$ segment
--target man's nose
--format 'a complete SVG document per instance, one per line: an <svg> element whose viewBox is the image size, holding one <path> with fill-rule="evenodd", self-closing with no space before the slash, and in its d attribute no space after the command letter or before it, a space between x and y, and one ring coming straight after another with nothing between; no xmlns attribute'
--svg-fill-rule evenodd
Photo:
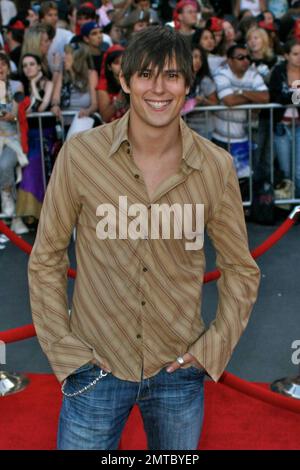
<svg viewBox="0 0 300 470"><path fill-rule="evenodd" d="M153 84L152 89L153 87L153 91L155 91L157 93L163 93L164 91L164 82L163 78L161 74L157 75L159 76L154 77Z"/></svg>

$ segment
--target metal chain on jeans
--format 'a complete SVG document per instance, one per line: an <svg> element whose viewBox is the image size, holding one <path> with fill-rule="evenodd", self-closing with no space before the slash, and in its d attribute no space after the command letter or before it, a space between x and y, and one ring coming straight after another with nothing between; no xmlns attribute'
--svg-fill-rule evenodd
<svg viewBox="0 0 300 470"><path fill-rule="evenodd" d="M66 393L64 390L66 382L66 380L64 381L62 385L61 390L64 396L69 397L73 397L81 394L92 387L96 385L99 380L108 375L108 373L101 370L100 369L100 373L98 377L87 385L78 391L73 393Z"/></svg>

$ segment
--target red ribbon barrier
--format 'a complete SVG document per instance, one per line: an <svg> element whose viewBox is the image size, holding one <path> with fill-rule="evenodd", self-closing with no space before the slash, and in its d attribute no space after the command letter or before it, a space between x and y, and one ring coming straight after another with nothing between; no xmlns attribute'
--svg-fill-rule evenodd
<svg viewBox="0 0 300 470"><path fill-rule="evenodd" d="M220 378L218 383L222 385L228 386L255 399L258 399L270 405L281 407L290 411L300 413L300 402L288 397L283 396L262 388L257 385L239 378L225 371ZM251 252L253 258L257 258L266 252L286 234L295 223L295 219L289 217L265 241ZM14 342L37 336L33 325L27 325L25 326L9 330L0 333L0 340L8 344ZM4 233L14 244L28 254L30 254L32 249L31 245L26 242L9 229L1 220L0 223L0 232ZM204 279L204 283L217 279L220 275L220 271L216 270L205 274ZM76 273L73 269L68 269L68 277L76 278Z"/></svg>
<svg viewBox="0 0 300 470"><path fill-rule="evenodd" d="M293 412L300 413L300 401L294 399L265 389L255 384L242 379L228 372L224 372L220 378L218 383L225 385L236 390L237 391L255 399L260 400L270 405L277 406Z"/></svg>

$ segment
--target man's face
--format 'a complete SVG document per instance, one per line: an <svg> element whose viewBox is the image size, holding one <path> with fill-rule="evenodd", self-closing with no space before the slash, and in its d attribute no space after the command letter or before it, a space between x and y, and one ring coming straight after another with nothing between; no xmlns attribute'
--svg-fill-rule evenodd
<svg viewBox="0 0 300 470"><path fill-rule="evenodd" d="M42 20L43 23L49 24L55 28L57 28L56 27L58 20L58 13L56 9L50 9L45 15Z"/></svg>
<svg viewBox="0 0 300 470"><path fill-rule="evenodd" d="M96 28L91 30L88 37L86 38L85 39L88 44L92 47L99 48L102 42L102 32L100 28Z"/></svg>
<svg viewBox="0 0 300 470"><path fill-rule="evenodd" d="M289 54L286 54L285 56L288 62L288 64L294 67L299 68L300 66L300 45L297 44L293 46Z"/></svg>
<svg viewBox="0 0 300 470"><path fill-rule="evenodd" d="M238 76L243 76L249 68L250 62L249 52L245 49L241 48L238 48L234 50L233 57L229 59L228 60L229 65L234 74Z"/></svg>
<svg viewBox="0 0 300 470"><path fill-rule="evenodd" d="M151 8L151 4L149 0L140 0L136 2L138 7L143 10L147 10Z"/></svg>
<svg viewBox="0 0 300 470"><path fill-rule="evenodd" d="M167 127L172 124L174 120L179 119L180 115L180 111L185 101L185 96L189 90L185 83L185 80L182 74L178 69L175 58L170 63L166 63L162 72L157 75L157 70L150 67L147 69L137 72L131 77L129 87L127 85L122 74L120 76L121 86L125 92L130 94L130 111L134 116L137 122L155 128Z"/></svg>
<svg viewBox="0 0 300 470"><path fill-rule="evenodd" d="M179 21L185 25L190 27L194 26L197 22L197 9L195 6L191 5L188 5L184 7L183 10L181 14L179 14Z"/></svg>
<svg viewBox="0 0 300 470"><path fill-rule="evenodd" d="M145 29L149 26L149 22L147 21L139 21L135 23L133 27L133 32L137 32L141 31Z"/></svg>
<svg viewBox="0 0 300 470"><path fill-rule="evenodd" d="M89 18L84 16L79 15L81 16L77 16L77 23L79 26L80 27L85 24L89 22L94 21L94 19L93 18Z"/></svg>

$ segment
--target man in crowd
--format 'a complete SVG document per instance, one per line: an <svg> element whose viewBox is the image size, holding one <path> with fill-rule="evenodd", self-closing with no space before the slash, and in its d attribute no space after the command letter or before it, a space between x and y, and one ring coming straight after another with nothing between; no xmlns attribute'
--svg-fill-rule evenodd
<svg viewBox="0 0 300 470"><path fill-rule="evenodd" d="M57 26L58 20L58 8L55 2L51 1L42 2L39 14L40 20L42 23L49 24L55 29L55 35L48 52L48 62L50 70L53 72L59 71L61 67L62 63L64 50L64 46L69 43L74 35L72 32Z"/></svg>
<svg viewBox="0 0 300 470"><path fill-rule="evenodd" d="M218 97L222 104L230 107L238 105L253 104L264 104L269 102L269 93L263 79L254 66L250 66L250 57L247 49L244 44L235 44L227 50L227 62L218 68L213 76L217 89ZM215 113L215 129L213 133L214 142L218 145L229 150L234 156L239 155L241 168L237 168L240 177L249 176L249 151L247 110L239 110L229 111L219 111ZM236 161L237 166L240 164Z"/></svg>

